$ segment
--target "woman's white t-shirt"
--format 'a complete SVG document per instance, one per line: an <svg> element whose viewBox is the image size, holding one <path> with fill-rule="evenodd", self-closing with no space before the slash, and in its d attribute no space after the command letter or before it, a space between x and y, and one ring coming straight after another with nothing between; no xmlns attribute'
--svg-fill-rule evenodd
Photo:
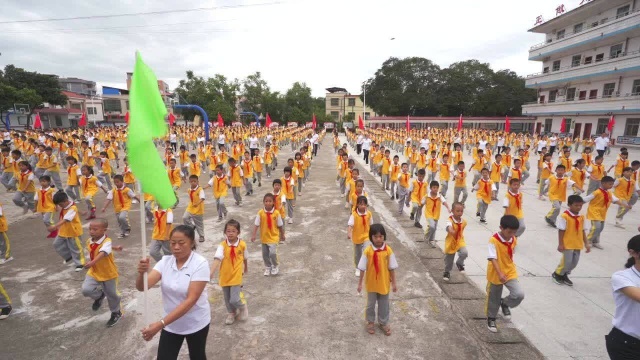
<svg viewBox="0 0 640 360"><path fill-rule="evenodd" d="M220 134L218 137L218 144L220 145L224 145L225 143L225 136L224 134Z"/></svg>
<svg viewBox="0 0 640 360"><path fill-rule="evenodd" d="M200 281L209 282L210 278L210 268L207 260L202 256L192 251L190 256L181 269L177 269L175 256L171 255L165 256L154 266L154 270L158 271L162 275L161 282L161 288L164 312L164 316L168 315L172 311L187 298L188 288L191 281ZM165 330L174 334L185 335L195 333L211 323L210 305L208 301L206 287L192 308L180 318L172 323L166 326Z"/></svg>
<svg viewBox="0 0 640 360"><path fill-rule="evenodd" d="M3 140L6 141L10 141L11 139L11 133L7 131L3 133Z"/></svg>
<svg viewBox="0 0 640 360"><path fill-rule="evenodd" d="M249 148L253 149L254 148L258 148L258 138L254 136L249 138Z"/></svg>
<svg viewBox="0 0 640 360"><path fill-rule="evenodd" d="M172 133L173 134L170 134L169 138L171 143L176 143L177 141L177 135Z"/></svg>
<svg viewBox="0 0 640 360"><path fill-rule="evenodd" d="M614 301L616 306L615 314L612 322L613 326L630 336L640 339L640 303L630 298L622 293L621 289L628 287L635 287L640 288L640 272L634 266L625 270L619 271L613 274L611 281L613 292Z"/></svg>

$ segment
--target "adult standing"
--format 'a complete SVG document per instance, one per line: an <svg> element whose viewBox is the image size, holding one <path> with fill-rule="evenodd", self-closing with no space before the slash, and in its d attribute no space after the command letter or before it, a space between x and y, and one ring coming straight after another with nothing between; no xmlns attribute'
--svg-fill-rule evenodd
<svg viewBox="0 0 640 360"><path fill-rule="evenodd" d="M549 153L553 156L555 152L557 146L558 138L556 133L553 133L551 137L549 139L549 144L550 148L549 149Z"/></svg>
<svg viewBox="0 0 640 360"><path fill-rule="evenodd" d="M609 334L605 336L607 351L612 360L625 360L640 359L640 235L636 235L630 239L627 246L630 257L625 265L626 269L614 273L611 280L614 300L616 307L613 323L613 328Z"/></svg>
<svg viewBox="0 0 640 360"><path fill-rule="evenodd" d="M422 138L419 143L419 151L421 148L425 148L428 151L430 142L427 134L424 134Z"/></svg>
<svg viewBox="0 0 640 360"><path fill-rule="evenodd" d="M219 132L217 140L218 148L220 148L220 146L224 146L226 150L226 137L224 133L223 129L219 129Z"/></svg>
<svg viewBox="0 0 640 360"><path fill-rule="evenodd" d="M454 150L458 145L462 146L462 139L460 133L457 133L454 139Z"/></svg>
<svg viewBox="0 0 640 360"><path fill-rule="evenodd" d="M8 129L3 132L3 141L2 145L4 146L8 146L11 142L11 134L9 130Z"/></svg>
<svg viewBox="0 0 640 360"><path fill-rule="evenodd" d="M505 144L505 136L502 134L501 133L498 137L496 146L497 146L498 153L503 153L506 147Z"/></svg>
<svg viewBox="0 0 640 360"><path fill-rule="evenodd" d="M356 150L358 155L360 155L362 151L362 146L364 137L362 133L359 133L356 139Z"/></svg>
<svg viewBox="0 0 640 360"><path fill-rule="evenodd" d="M486 151L486 149L488 142L485 135L484 134L479 142L478 140L478 149L485 151Z"/></svg>
<svg viewBox="0 0 640 360"><path fill-rule="evenodd" d="M603 132L600 136L596 138L594 142L595 144L595 148L599 156L604 156L606 150L609 145L610 140L607 133Z"/></svg>
<svg viewBox="0 0 640 360"><path fill-rule="evenodd" d="M317 156L317 152L319 144L318 145L319 138L318 131L314 129L314 133L312 137L311 138L311 142L313 149L313 156Z"/></svg>
<svg viewBox="0 0 640 360"><path fill-rule="evenodd" d="M543 148L547 146L547 141L545 137L541 137L538 141L537 144L537 152L539 155L542 151L542 147Z"/></svg>
<svg viewBox="0 0 640 360"><path fill-rule="evenodd" d="M255 133L252 133L249 138L248 140L249 142L250 153L253 157L254 151L254 150L258 150L259 144L259 140Z"/></svg>
<svg viewBox="0 0 640 360"><path fill-rule="evenodd" d="M169 138L170 144L175 154L176 151L177 153L177 133L175 130L170 133Z"/></svg>
<svg viewBox="0 0 640 360"><path fill-rule="evenodd" d="M210 268L206 259L194 251L196 247L195 238L195 231L192 227L185 225L178 225L170 234L170 246L172 255L164 256L149 273L149 258L141 260L138 266L138 276L136 280L136 287L139 291L143 291L143 274L148 272L148 286L152 287L161 280L161 287L164 315L160 320L152 323L142 330L144 340L149 341L161 330L157 356L159 360L176 360L185 337L189 349L190 359L206 359L205 351L207 337L211 320L210 307L205 290L206 285L210 279Z"/></svg>
<svg viewBox="0 0 640 360"><path fill-rule="evenodd" d="M364 136L362 143L362 150L364 154L364 159L366 164L368 164L369 158L369 152L371 147L372 141L368 136L369 135L365 133Z"/></svg>

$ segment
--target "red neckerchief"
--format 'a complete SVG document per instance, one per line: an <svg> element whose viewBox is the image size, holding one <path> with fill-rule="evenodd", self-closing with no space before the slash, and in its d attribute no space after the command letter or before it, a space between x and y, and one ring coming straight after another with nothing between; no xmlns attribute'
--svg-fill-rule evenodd
<svg viewBox="0 0 640 360"><path fill-rule="evenodd" d="M562 185L564 179L565 179L564 177L560 178L559 179L556 175L557 183L557 189L560 189Z"/></svg>
<svg viewBox="0 0 640 360"><path fill-rule="evenodd" d="M63 219L64 215L65 215L67 210L71 208L75 203L73 202L72 201L70 206L66 208L62 208L59 215L59 219Z"/></svg>
<svg viewBox="0 0 640 360"><path fill-rule="evenodd" d="M174 171L175 169L170 168L169 171L170 178L172 183L173 183L175 179L174 178Z"/></svg>
<svg viewBox="0 0 640 360"><path fill-rule="evenodd" d="M366 220L367 214L366 210L364 214L360 214L356 209L356 214L362 217L362 221L363 226L366 230L367 222Z"/></svg>
<svg viewBox="0 0 640 360"><path fill-rule="evenodd" d="M432 158L431 160L431 164L430 166L433 170L435 167L435 161L437 160Z"/></svg>
<svg viewBox="0 0 640 360"><path fill-rule="evenodd" d="M232 268L233 267L235 262L236 257L235 248L238 246L236 245L231 245L227 238L227 245L228 245L230 249L230 253L229 253L232 264ZM239 240L237 240L238 245L239 244Z"/></svg>
<svg viewBox="0 0 640 360"><path fill-rule="evenodd" d="M457 228L458 227L456 231L455 242L458 242L460 239L462 235L462 219L459 223L454 220L453 216L450 216L450 219L454 228L457 224Z"/></svg>
<svg viewBox="0 0 640 360"><path fill-rule="evenodd" d="M421 191L422 185L423 187L423 182L421 182L417 180L416 181L418 185L418 197L420 197Z"/></svg>
<svg viewBox="0 0 640 360"><path fill-rule="evenodd" d="M247 161L247 160L244 161L245 165L246 173L248 174L250 171L250 167L249 165L251 164L251 160Z"/></svg>
<svg viewBox="0 0 640 360"><path fill-rule="evenodd" d="M26 173L22 173L21 171L20 175L21 177L20 182L23 182L26 175L28 177L31 173L31 171L27 171Z"/></svg>
<svg viewBox="0 0 640 360"><path fill-rule="evenodd" d="M290 188L291 184L290 186L290 182L291 176L288 180L286 177L284 178L286 187L287 191L286 189L287 194L290 194L291 189Z"/></svg>
<svg viewBox="0 0 640 360"><path fill-rule="evenodd" d="M189 195L191 203L193 204L194 203L193 198L193 196L194 192L198 190L199 188L199 186L198 186L194 189L190 189Z"/></svg>
<svg viewBox="0 0 640 360"><path fill-rule="evenodd" d="M513 247L513 241L509 242L503 241L501 237L497 233L492 236L502 244L506 246L507 246L508 254L510 259L513 261L513 250L512 245Z"/></svg>
<svg viewBox="0 0 640 360"><path fill-rule="evenodd" d="M587 164L589 164L590 166L591 162L591 156L590 154L586 154L587 159L586 160Z"/></svg>
<svg viewBox="0 0 640 360"><path fill-rule="evenodd" d="M154 214L155 217L158 225L158 227L161 231L162 227L162 221L161 221L166 212L165 210L159 211L160 210L156 210Z"/></svg>
<svg viewBox="0 0 640 360"><path fill-rule="evenodd" d="M97 248L102 244L98 243L95 243L92 241L91 240L89 247L90 245L90 260L94 260L95 256L95 252ZM106 238L105 239L106 241Z"/></svg>
<svg viewBox="0 0 640 360"><path fill-rule="evenodd" d="M516 205L519 210L523 209L521 207L521 195L520 193L514 194L509 191L509 192L513 198L514 197L516 204Z"/></svg>
<svg viewBox="0 0 640 360"><path fill-rule="evenodd" d="M41 199L42 197L41 201L43 208L45 205L45 197L48 190L49 189L41 189Z"/></svg>
<svg viewBox="0 0 640 360"><path fill-rule="evenodd" d="M264 212L266 216L267 226L269 230L272 230L273 228L273 222L271 216L273 214L274 210L273 208L271 211L266 211L268 210L264 209Z"/></svg>
<svg viewBox="0 0 640 360"><path fill-rule="evenodd" d="M408 178L409 174L404 174L405 179L405 183L408 183Z"/></svg>
<svg viewBox="0 0 640 360"><path fill-rule="evenodd" d="M512 170L513 172L517 172L518 174L518 178L520 181L522 177L521 173L522 172L518 169L513 168Z"/></svg>
<svg viewBox="0 0 640 360"><path fill-rule="evenodd" d="M124 189L116 189L118 188L114 189L118 192L118 197L121 205L124 206L124 198L122 194L122 190Z"/></svg>
<svg viewBox="0 0 640 360"><path fill-rule="evenodd" d="M384 245L379 249L375 249L374 247L373 260L374 268L376 273L376 277L377 279L380 270L379 265L378 253L384 251L386 251L386 246Z"/></svg>
<svg viewBox="0 0 640 360"><path fill-rule="evenodd" d="M221 190L220 188L223 181L225 177L225 175L224 175L221 177L216 176L216 191L220 191Z"/></svg>
<svg viewBox="0 0 640 360"><path fill-rule="evenodd" d="M580 231L580 222L579 215L574 215L568 210L567 209L564 213L566 214L570 217L575 221L575 227L577 232L579 233Z"/></svg>
<svg viewBox="0 0 640 360"><path fill-rule="evenodd" d="M88 185L89 181L92 177L93 176L86 177L85 175L84 188L85 193L88 189Z"/></svg>
<svg viewBox="0 0 640 360"><path fill-rule="evenodd" d="M584 181L585 177L585 172L581 170L580 169L581 177L581 181Z"/></svg>
<svg viewBox="0 0 640 360"><path fill-rule="evenodd" d="M439 197L436 196L436 198L431 198L431 196L428 196L432 199L433 203L432 210L432 214L434 214L437 206L438 205Z"/></svg>
<svg viewBox="0 0 640 360"><path fill-rule="evenodd" d="M485 191L487 195L489 195L491 194L490 189L490 182L484 179L480 179L483 181L484 185L484 191Z"/></svg>
<svg viewBox="0 0 640 360"><path fill-rule="evenodd" d="M610 195L608 191L602 188L598 189L602 192L604 200L605 208L608 208L610 200Z"/></svg>

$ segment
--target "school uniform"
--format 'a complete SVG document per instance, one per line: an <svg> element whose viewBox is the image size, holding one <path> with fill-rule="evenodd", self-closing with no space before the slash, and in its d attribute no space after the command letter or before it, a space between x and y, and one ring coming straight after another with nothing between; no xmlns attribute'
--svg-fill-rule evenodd
<svg viewBox="0 0 640 360"><path fill-rule="evenodd" d="M352 232L351 239L354 246L354 266L357 267L362 256L365 243L369 238L369 231L372 219L372 215L370 211L366 209L365 213L361 213L356 209L350 215L347 225L352 228Z"/></svg>
<svg viewBox="0 0 640 360"><path fill-rule="evenodd" d="M340 161L338 168L339 183L340 189L342 196L344 196L346 191L346 184L348 168L348 162L346 161Z"/></svg>
<svg viewBox="0 0 640 360"><path fill-rule="evenodd" d="M60 211L60 219L64 219L64 222L60 227L56 238L53 243L54 248L59 255L67 262L73 260L77 268L85 265L85 256L80 237L83 233L82 224L79 217L78 210L74 202L70 202L67 206Z"/></svg>
<svg viewBox="0 0 640 360"><path fill-rule="evenodd" d="M391 159L387 157L382 158L381 171L382 188L385 190L390 190L390 175Z"/></svg>
<svg viewBox="0 0 640 360"><path fill-rule="evenodd" d="M466 183L467 173L466 171L460 171L456 169L454 172L454 202L460 202L463 204L466 202L468 195ZM462 194L462 198L460 201L460 194Z"/></svg>
<svg viewBox="0 0 640 360"><path fill-rule="evenodd" d="M429 194L423 198L421 202L424 207L425 211L425 215L427 226L425 233L424 240L430 242L435 240L435 235L437 226L440 216L442 204L446 203L446 199L439 193L433 197Z"/></svg>
<svg viewBox="0 0 640 360"><path fill-rule="evenodd" d="M5 260L11 258L11 244L8 236L7 235L8 227L8 223L5 215L4 214L4 210L2 204L0 204L0 258ZM0 302L0 308L2 307Z"/></svg>
<svg viewBox="0 0 640 360"><path fill-rule="evenodd" d="M503 164L501 163L493 162L489 170L490 174L489 177L491 181L493 181L496 187L496 191L499 191L500 182L501 182L503 178L502 173Z"/></svg>
<svg viewBox="0 0 640 360"><path fill-rule="evenodd" d="M474 161L473 159L471 170L473 171L473 175L472 186L476 186L474 185L480 180L481 176L481 170L485 167L486 163L486 159L483 155L483 157L474 156Z"/></svg>
<svg viewBox="0 0 640 360"><path fill-rule="evenodd" d="M564 234L562 239L564 247L561 260L554 273L562 277L571 273L572 270L577 266L580 256L581 251L584 247L584 229L585 219L584 215L577 214L573 214L569 209L559 216L556 222L556 227L560 230L564 230Z"/></svg>
<svg viewBox="0 0 640 360"><path fill-rule="evenodd" d="M633 178L627 179L625 177L621 177L615 180L614 187L614 193L616 197L625 202L628 203L630 202L632 198L634 193L638 191L638 185ZM616 215L616 221L622 221L624 216L630 209L625 208L620 203L618 211Z"/></svg>
<svg viewBox="0 0 640 360"><path fill-rule="evenodd" d="M244 175L241 166L237 165L234 166L230 166L228 172L227 176L230 180L231 187L233 196L237 205L241 205L242 199L240 189L244 182Z"/></svg>
<svg viewBox="0 0 640 360"><path fill-rule="evenodd" d="M43 164L46 170L43 175L47 175L50 176L55 186L59 189L63 189L62 182L60 176L60 168L58 160L55 155L52 154L51 156L44 154Z"/></svg>
<svg viewBox="0 0 640 360"><path fill-rule="evenodd" d="M264 160L258 155L254 155L256 156L253 156L252 164L254 173L254 182L257 177L258 185L260 188L261 184L262 176ZM269 174L270 176L270 171Z"/></svg>
<svg viewBox="0 0 640 360"><path fill-rule="evenodd" d="M24 172L20 172L16 174L17 182L17 190L13 198L14 204L19 207L24 208L31 210L34 210L35 208L34 198L36 189L34 183L36 179L33 172L29 171Z"/></svg>
<svg viewBox="0 0 640 360"><path fill-rule="evenodd" d="M115 264L111 239L105 235L96 241L91 238L87 240L86 245L92 261L102 252L106 255L88 270L82 285L82 292L83 296L96 300L100 299L101 297L106 296L111 313L120 313L121 309L121 295L118 289L118 270Z"/></svg>
<svg viewBox="0 0 640 360"><path fill-rule="evenodd" d="M399 192L398 185L399 175L401 171L401 165L397 164L392 164L390 167L389 182L390 180L390 192L392 200L396 199L396 196L400 197L399 196Z"/></svg>
<svg viewBox="0 0 640 360"><path fill-rule="evenodd" d="M295 199L294 188L295 185L293 177L288 178L282 177L281 179L282 185L282 189L281 191L286 198L287 215L287 219L291 220L293 218L294 210L293 203Z"/></svg>
<svg viewBox="0 0 640 360"><path fill-rule="evenodd" d="M439 166L440 171L439 169L440 174L439 178L440 186L440 194L445 198L448 190L449 180L451 176L450 169L450 163L445 163L441 161L438 166Z"/></svg>
<svg viewBox="0 0 640 360"><path fill-rule="evenodd" d="M222 219L227 213L227 209L224 201L228 193L228 186L231 184L227 176L223 174L220 178L218 175L213 176L207 184L213 188L213 192L214 198L216 202L216 207L219 219Z"/></svg>
<svg viewBox="0 0 640 360"><path fill-rule="evenodd" d="M538 190L538 195L541 196L548 194L549 188L547 181L553 174L552 172L553 166L553 162L541 162L541 169L539 172L540 178Z"/></svg>
<svg viewBox="0 0 640 360"><path fill-rule="evenodd" d="M587 210L587 218L591 223L591 227L587 235L588 241L592 244L598 244L600 241L600 235L604 227L607 211L611 204L620 200L610 191L600 188L583 198L584 201L589 203Z"/></svg>
<svg viewBox="0 0 640 360"><path fill-rule="evenodd" d="M561 208L561 204L566 201L567 197L567 189L574 186L575 182L564 176L562 178L558 178L555 174L548 178L545 182L548 187L549 199L552 203L552 208L545 217L550 224L555 224Z"/></svg>
<svg viewBox="0 0 640 360"><path fill-rule="evenodd" d="M112 187L111 180L111 175L113 171L110 163L108 159L106 158L101 158L101 163L100 170L97 176L100 181L105 183L108 189L111 190L113 186Z"/></svg>
<svg viewBox="0 0 640 360"><path fill-rule="evenodd" d="M575 186L580 189L584 189L585 182L587 178L589 176L588 172L584 169L581 170L576 167L575 167L571 170L570 175L570 179L575 182ZM577 189L574 189L574 194L577 195L581 192Z"/></svg>
<svg viewBox="0 0 640 360"><path fill-rule="evenodd" d="M199 185L194 188L190 188L187 190L189 197L189 202L185 211L183 215L183 224L195 227L196 231L197 231L200 238L204 238L204 227L203 222L204 210L204 206L205 192ZM200 201L200 205L194 205L195 201Z"/></svg>
<svg viewBox="0 0 640 360"><path fill-rule="evenodd" d="M438 162L437 158L433 157L432 156L429 160L427 164L426 171L427 169L428 182L435 181L437 174L438 170Z"/></svg>
<svg viewBox="0 0 640 360"><path fill-rule="evenodd" d="M65 189L65 191L72 200L76 201L81 198L80 191L80 179L82 175L80 168L77 164L73 164L75 165L70 165L67 169L67 186Z"/></svg>
<svg viewBox="0 0 640 360"><path fill-rule="evenodd" d="M408 190L411 193L410 198L412 205L411 215L414 216L415 223L419 224L423 206L422 204L422 200L425 196L427 192L428 183L416 179L412 181L410 186Z"/></svg>
<svg viewBox="0 0 640 360"><path fill-rule="evenodd" d="M398 268L398 264L395 255L390 246L385 243L380 248L376 248L370 243L364 250L358 266L359 270L365 272L364 277L367 294L366 320L373 323L376 319L375 308L377 302L378 308L378 321L380 325L387 325L389 318L389 301L390 279L390 272Z"/></svg>
<svg viewBox="0 0 640 360"><path fill-rule="evenodd" d="M1 283L0 284L0 309L8 308L11 307L12 302L8 294Z"/></svg>
<svg viewBox="0 0 640 360"><path fill-rule="evenodd" d="M510 308L516 307L521 303L524 298L524 293L518 281L518 276L516 266L513 260L513 256L517 245L517 237L506 240L501 237L499 233L495 233L489 240L488 251L487 282L487 299L485 311L488 318L495 319L501 304L505 304ZM502 283L499 278L498 274L492 263L492 258L497 261L501 271L506 277L506 282ZM502 298L502 292L505 285L509 291L509 296Z"/></svg>
<svg viewBox="0 0 640 360"><path fill-rule="evenodd" d="M604 165L600 164L600 165L593 163L588 169L588 171L591 175L587 191L587 195L589 195L599 188L600 188L601 184L601 179L605 176L605 172Z"/></svg>
<svg viewBox="0 0 640 360"><path fill-rule="evenodd" d="M45 226L49 226L54 224L54 220L53 215L56 207L53 201L53 196L57 190L51 187L47 187L36 191L34 196L35 208L36 212L41 214Z"/></svg>
<svg viewBox="0 0 640 360"><path fill-rule="evenodd" d="M125 186L121 188L115 188L109 191L107 195L106 199L113 202L115 212L119 227L122 235L130 232L131 228L129 223L128 214L131 208L132 200L135 196L135 193L129 188Z"/></svg>
<svg viewBox="0 0 640 360"><path fill-rule="evenodd" d="M444 260L445 266L444 272L448 273L452 270L456 252L458 255L458 259L455 263L460 267L464 267L464 260L468 257L468 253L464 236L464 231L467 225L466 220L462 219L458 222L452 215L447 219L446 228L447 234L445 240L444 252L445 254ZM451 235L448 230L451 228L455 231L455 235Z"/></svg>
<svg viewBox="0 0 640 360"><path fill-rule="evenodd" d="M260 238L262 246L262 250L263 260L266 268L273 269L278 267L279 263L277 255L277 246L280 240L280 229L284 224L279 212L274 209L270 211L263 209L259 210L254 222L254 225L260 228Z"/></svg>
<svg viewBox="0 0 640 360"><path fill-rule="evenodd" d="M517 193L513 193L509 190L505 195L503 202L503 207L505 210L504 215L513 215L518 219L519 223L519 227L516 233L516 237L520 237L524 232L526 228L523 211L523 194L519 192Z"/></svg>
<svg viewBox="0 0 640 360"><path fill-rule="evenodd" d="M154 224L149 251L150 256L157 262L161 260L163 256L171 254L169 239L166 237L173 228L174 215L173 214L172 209L161 210L156 208L153 213L154 219Z"/></svg>
<svg viewBox="0 0 640 360"><path fill-rule="evenodd" d="M481 220L486 220L486 212L490 203L491 203L493 196L493 192L496 191L496 187L494 183L490 180L481 179L475 184L474 189L477 193L476 196L478 201L477 206L477 211L480 215Z"/></svg>
<svg viewBox="0 0 640 360"><path fill-rule="evenodd" d="M231 243L226 238L217 248L214 258L220 260L219 279L219 284L222 288L224 300L228 313L236 313L236 311L246 306L246 301L242 291L243 287L243 281L244 263L248 257L247 246L243 240L237 239L235 243Z"/></svg>
<svg viewBox="0 0 640 360"><path fill-rule="evenodd" d="M10 156L6 156L2 158L2 174L0 177L0 182L5 186L6 190L10 190L15 187L11 184L14 178L15 174L14 163L14 159Z"/></svg>
<svg viewBox="0 0 640 360"><path fill-rule="evenodd" d="M136 180L135 177L131 171L130 167L127 164L124 168L123 177L123 183L124 181L126 187L130 188L131 190L135 191L135 184Z"/></svg>

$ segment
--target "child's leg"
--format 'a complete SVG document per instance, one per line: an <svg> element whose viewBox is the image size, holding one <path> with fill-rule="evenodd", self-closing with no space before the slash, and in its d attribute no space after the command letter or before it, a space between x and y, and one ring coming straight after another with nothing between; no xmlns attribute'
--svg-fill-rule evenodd
<svg viewBox="0 0 640 360"><path fill-rule="evenodd" d="M375 294L377 295L378 309L378 321L380 325L384 326L388 324L389 320L389 294L384 295L380 294Z"/></svg>
<svg viewBox="0 0 640 360"><path fill-rule="evenodd" d="M78 200L77 199L77 195L76 197L75 191L73 188L73 186L69 185L64 190L70 198L74 201Z"/></svg>
<svg viewBox="0 0 640 360"><path fill-rule="evenodd" d="M378 293L372 292L367 292L366 318L366 321L371 323L375 323L375 309L376 303L378 299Z"/></svg>
<svg viewBox="0 0 640 360"><path fill-rule="evenodd" d="M544 185L545 180L544 179L540 179L539 181L538 190L538 196L541 197L543 196L545 192L544 191L545 183Z"/></svg>
<svg viewBox="0 0 640 360"><path fill-rule="evenodd" d="M58 236L54 241L53 243L54 249L63 259L63 260L68 261L72 260L72 256L66 244L66 238Z"/></svg>
<svg viewBox="0 0 640 360"><path fill-rule="evenodd" d="M628 203L629 205L634 206L637 202L639 197L638 192L633 191L631 198Z"/></svg>
<svg viewBox="0 0 640 360"><path fill-rule="evenodd" d="M67 247L76 266L85 266L85 259L84 250L82 246L81 241L79 237L73 238L64 238Z"/></svg>
<svg viewBox="0 0 640 360"><path fill-rule="evenodd" d="M297 190L298 188L298 195L302 194L302 191L303 179L298 179Z"/></svg>
<svg viewBox="0 0 640 360"><path fill-rule="evenodd" d="M457 202L459 198L462 191L462 188L460 187L454 187L454 195L453 202Z"/></svg>
<svg viewBox="0 0 640 360"><path fill-rule="evenodd" d="M233 286L229 287L229 302L232 308L241 310L242 309L246 306L246 299L245 301L244 295L242 291L242 286L238 285L237 286Z"/></svg>
<svg viewBox="0 0 640 360"><path fill-rule="evenodd" d="M354 265L357 269L357 267L360 261L363 251L364 244L354 244Z"/></svg>
<svg viewBox="0 0 640 360"><path fill-rule="evenodd" d="M258 182L258 186L261 187L262 173L260 172L255 172L255 173L257 177Z"/></svg>
<svg viewBox="0 0 640 360"><path fill-rule="evenodd" d="M587 191L587 195L590 195L593 191L597 190L600 186L600 181L596 180L590 180L589 183Z"/></svg>
<svg viewBox="0 0 640 360"><path fill-rule="evenodd" d="M552 208L549 212L546 217L547 219L555 224L557 218L560 212L561 206L561 202L556 200L555 199L552 203Z"/></svg>
<svg viewBox="0 0 640 360"><path fill-rule="evenodd" d="M425 240L428 241L432 241L435 239L435 235L437 226L437 220L429 218L428 220L427 218L427 228L425 234Z"/></svg>
<svg viewBox="0 0 640 360"><path fill-rule="evenodd" d="M7 259L11 257L11 251L10 242L6 232L1 232L0 235L0 259Z"/></svg>
<svg viewBox="0 0 640 360"><path fill-rule="evenodd" d="M262 250L262 255L264 264L266 268L271 268L272 264L271 262L269 245L267 244L262 244L261 248Z"/></svg>
<svg viewBox="0 0 640 360"><path fill-rule="evenodd" d="M39 178L44 174L46 170L44 168L36 167L33 173L37 180Z"/></svg>
<svg viewBox="0 0 640 360"><path fill-rule="evenodd" d="M496 194L499 192L500 182L494 182L494 184L496 188Z"/></svg>
<svg viewBox="0 0 640 360"><path fill-rule="evenodd" d="M519 227L516 233L516 237L520 237L524 232L526 229L525 221L524 218L520 218L519 221Z"/></svg>
<svg viewBox="0 0 640 360"><path fill-rule="evenodd" d="M11 189L10 188L9 184L12 177L13 177L13 173L7 172L3 172L0 178L0 182L4 185L7 190Z"/></svg>
<svg viewBox="0 0 640 360"><path fill-rule="evenodd" d="M149 254L156 262L160 261L163 255L161 254L162 244L166 241L161 241L152 239L150 245L149 250Z"/></svg>
<svg viewBox="0 0 640 360"><path fill-rule="evenodd" d="M128 211L122 211L116 214L116 215L121 232L123 234L129 233L131 230L128 217Z"/></svg>
<svg viewBox="0 0 640 360"><path fill-rule="evenodd" d="M591 228L587 236L587 239L591 244L596 245L594 244L599 244L600 240L600 235L604 227L604 221L600 221L592 220L591 223Z"/></svg>
<svg viewBox="0 0 640 360"><path fill-rule="evenodd" d="M11 305L11 300L9 296L4 288L0 282L0 309L10 307Z"/></svg>
<svg viewBox="0 0 640 360"><path fill-rule="evenodd" d="M406 188L399 186L398 189L398 195L399 199L398 204L398 212L401 214L405 206L406 198Z"/></svg>
<svg viewBox="0 0 640 360"><path fill-rule="evenodd" d="M390 192L392 199L394 199L396 195L397 183L397 181L392 181L391 184L390 188Z"/></svg>
<svg viewBox="0 0 640 360"><path fill-rule="evenodd" d="M192 218L195 225L196 230L198 234L201 239L204 239L204 232L203 215L192 215Z"/></svg>
<svg viewBox="0 0 640 360"><path fill-rule="evenodd" d="M422 216L423 205L419 205L421 206L417 206L415 217L415 222L418 223L420 222L421 214Z"/></svg>
<svg viewBox="0 0 640 360"><path fill-rule="evenodd" d="M232 305L230 301L231 295L231 287L229 286L224 286L223 288L222 286L223 295L225 306L229 314L235 314L235 310L236 310Z"/></svg>
<svg viewBox="0 0 640 360"><path fill-rule="evenodd" d="M266 164L265 169L267 178L270 178L271 176L271 164Z"/></svg>
<svg viewBox="0 0 640 360"><path fill-rule="evenodd" d="M498 310L499 310L502 299L501 296L504 284L497 285L489 282L487 285L487 295L485 308L487 317L493 319L497 317Z"/></svg>
<svg viewBox="0 0 640 360"><path fill-rule="evenodd" d="M112 279L102 282L102 288L103 292L106 296L109 306L111 313L117 313L121 312L121 296L117 288L119 278Z"/></svg>
<svg viewBox="0 0 640 360"><path fill-rule="evenodd" d="M557 275L563 276L570 273L577 265L578 259L579 261L580 251L574 250L563 250L561 260L555 271Z"/></svg>
<svg viewBox="0 0 640 360"><path fill-rule="evenodd" d="M228 211L227 210L225 202L225 197L223 196L219 198L220 206L220 210L223 216L226 216Z"/></svg>
<svg viewBox="0 0 640 360"><path fill-rule="evenodd" d="M465 204L466 201L468 196L467 188L466 187L462 187L461 189L461 193L463 194L462 200L460 202L464 204Z"/></svg>
<svg viewBox="0 0 640 360"><path fill-rule="evenodd" d="M444 272L451 272L451 271L453 267L455 257L455 253L451 254L445 254L444 259L445 269L444 267Z"/></svg>
<svg viewBox="0 0 640 360"><path fill-rule="evenodd" d="M447 197L446 196L448 189L448 181L442 181L441 186L441 190L440 192L443 197Z"/></svg>
<svg viewBox="0 0 640 360"><path fill-rule="evenodd" d="M93 300L97 300L101 298L104 293L101 283L89 275L85 275L84 281L82 285L82 293L84 297L88 297Z"/></svg>
<svg viewBox="0 0 640 360"><path fill-rule="evenodd" d="M502 302L510 308L515 308L521 303L525 296L521 286L520 285L518 279L513 279L508 281L504 285L509 291L509 295L501 300Z"/></svg>
<svg viewBox="0 0 640 360"><path fill-rule="evenodd" d="M344 197L346 189L345 181L346 183L346 178L342 177L340 179L340 189L341 193Z"/></svg>
<svg viewBox="0 0 640 360"><path fill-rule="evenodd" d="M530 172L526 170L523 170L523 173L521 183L527 182L526 181L530 176Z"/></svg>
<svg viewBox="0 0 640 360"><path fill-rule="evenodd" d="M616 216L616 220L618 221L622 221L625 214L631 209L628 209L624 207L619 205L618 211Z"/></svg>
<svg viewBox="0 0 640 360"><path fill-rule="evenodd" d="M183 224L193 227L195 226L193 221L193 217L194 215L186 211L185 212L183 215Z"/></svg>
<svg viewBox="0 0 640 360"><path fill-rule="evenodd" d="M481 220L486 218L486 212L488 208L489 205L483 200L480 200L479 203L479 208Z"/></svg>
<svg viewBox="0 0 640 360"><path fill-rule="evenodd" d="M468 249L467 251L466 247L461 247L458 251L458 258L456 262L457 265L462 267L464 266L464 262L468 256Z"/></svg>
<svg viewBox="0 0 640 360"><path fill-rule="evenodd" d="M26 205L27 205L28 209L34 211L35 209L35 203L34 199L35 193L33 192L26 192L24 193L23 193Z"/></svg>
<svg viewBox="0 0 640 360"><path fill-rule="evenodd" d="M277 244L268 244L269 254L269 258L272 265L272 266L277 267L279 264L277 254Z"/></svg>
<svg viewBox="0 0 640 360"><path fill-rule="evenodd" d="M293 217L294 210L293 205L293 200L291 199L287 199L286 203L287 205L287 214L289 219L292 219Z"/></svg>
<svg viewBox="0 0 640 360"><path fill-rule="evenodd" d="M249 178L246 178L245 181L245 185L248 192L253 193L253 187L252 183Z"/></svg>
<svg viewBox="0 0 640 360"><path fill-rule="evenodd" d="M63 187L59 172L49 172L48 170L48 172L51 177L56 188L60 190L64 188Z"/></svg>
<svg viewBox="0 0 640 360"><path fill-rule="evenodd" d="M16 206L23 208L26 206L25 202L23 201L24 195L24 193L20 191L17 191L14 195L12 200Z"/></svg>

